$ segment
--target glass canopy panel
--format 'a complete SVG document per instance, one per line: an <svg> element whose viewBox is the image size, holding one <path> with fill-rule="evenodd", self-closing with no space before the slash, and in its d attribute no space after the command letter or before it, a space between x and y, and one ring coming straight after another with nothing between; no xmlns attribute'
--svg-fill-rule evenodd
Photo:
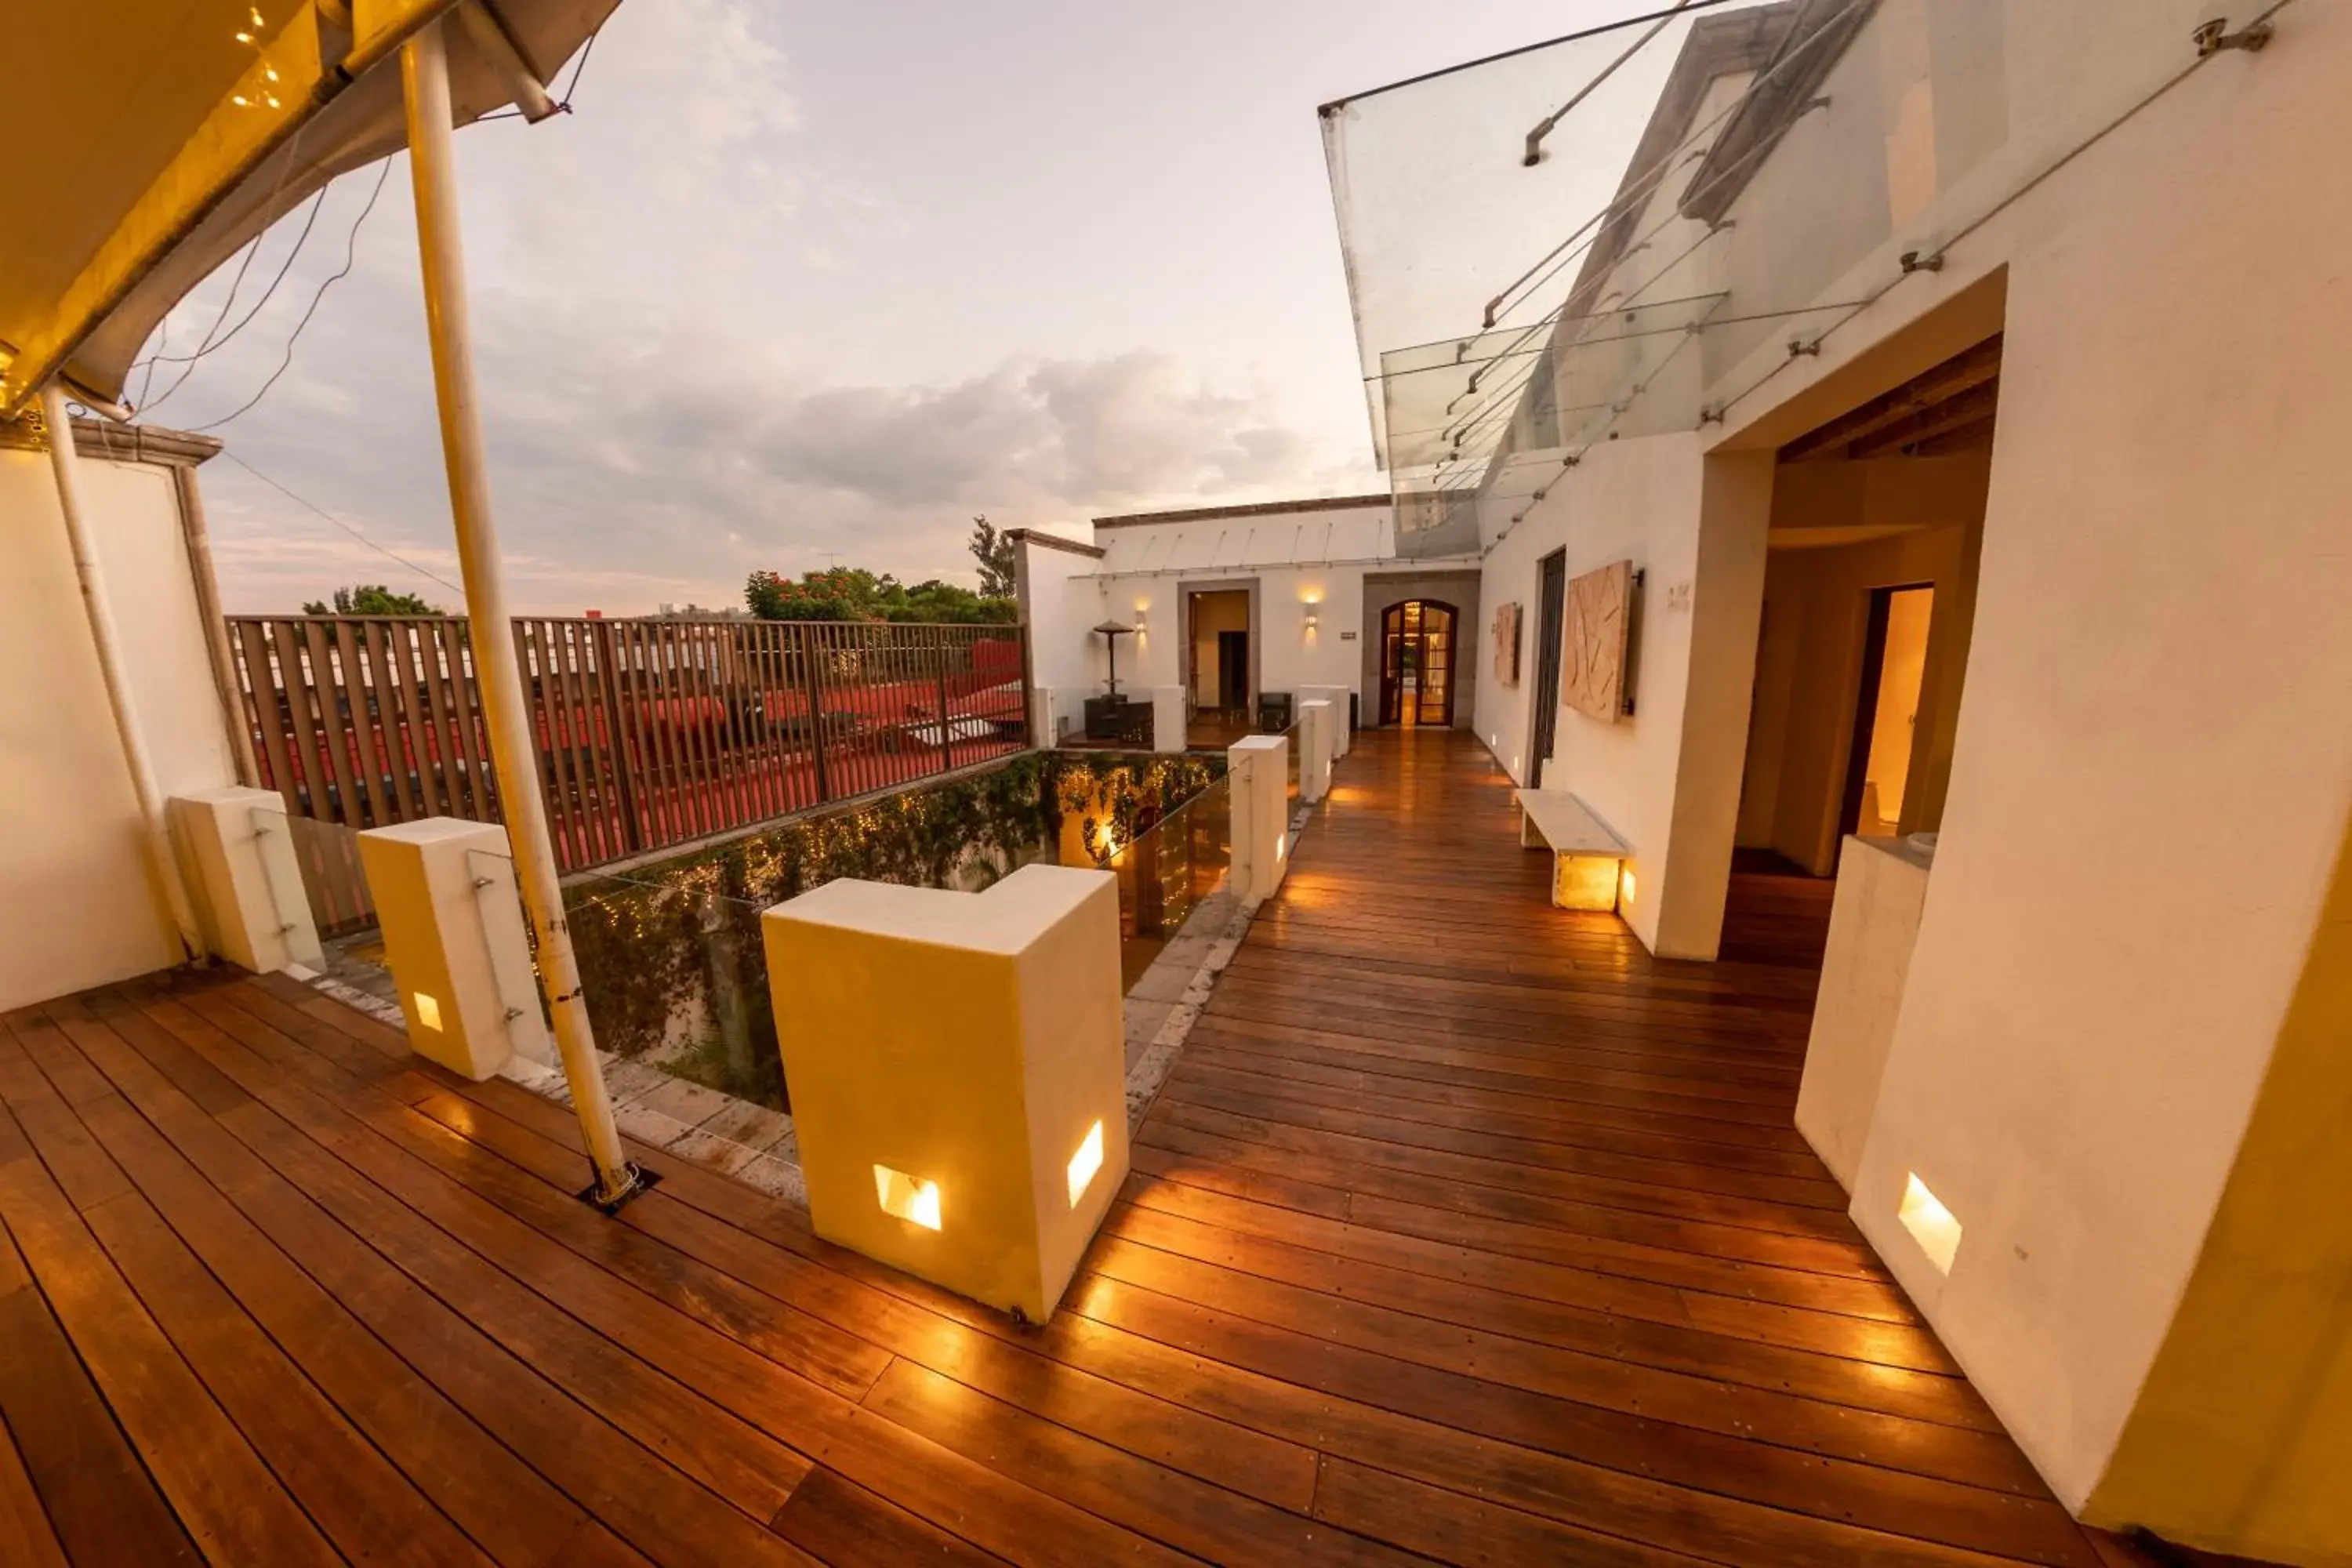
<svg viewBox="0 0 2352 1568"><path fill-rule="evenodd" d="M1692 5L1361 96L1326 108L1325 132L1379 453L1401 495L1503 480L1544 450L1574 453L1597 441L1699 426L1770 377L1907 275L1906 253L1928 260L2200 63L2191 35L2205 13L2184 0L1768 0L1764 4Z"/></svg>

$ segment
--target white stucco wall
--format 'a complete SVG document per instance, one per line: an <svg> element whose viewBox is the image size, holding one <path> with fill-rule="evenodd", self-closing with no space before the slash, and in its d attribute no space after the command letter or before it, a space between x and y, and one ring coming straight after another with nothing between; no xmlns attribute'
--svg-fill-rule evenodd
<svg viewBox="0 0 2352 1568"><path fill-rule="evenodd" d="M2352 550L2347 549L2343 357L2352 327L2342 248L2352 229L2352 184L2314 177L2299 149L2352 146L2352 10L2300 5L2283 12L2272 48L2210 65L1954 250L1956 270L2009 262L2007 346L1975 626L1941 847L1856 1192L1855 1216L2063 1499L2078 1505L2097 1480L2174 1310L2239 1142L2312 931L2352 793ZM1891 1216L1909 1171L1931 1185L1966 1228L1950 1278L1937 1276Z"/></svg>
<svg viewBox="0 0 2352 1568"><path fill-rule="evenodd" d="M1103 671L1100 639L1087 630L1104 620L1108 607L1098 584L1087 576L1099 567L1100 560L1089 552L1056 547L1040 531L1016 541L1016 595L1031 634L1032 680L1037 689L1053 693L1053 717L1068 717L1075 730L1079 721L1083 698L1097 690ZM1085 545L1086 539L1056 533L1050 537ZM1036 743L1051 745L1053 735L1036 736Z"/></svg>
<svg viewBox="0 0 2352 1568"><path fill-rule="evenodd" d="M1114 521L1097 529L1095 538L1109 553L1098 562L1070 556L1039 569L1037 643L1062 650L1053 669L1097 687L1102 678L1101 638L1080 635L1106 617L1139 627L1138 637L1120 639L1118 664L1122 689L1185 684L1184 599L1193 591L1244 589L1251 593L1257 622L1251 627L1256 690L1295 693L1305 686L1337 686L1356 693L1370 723L1370 698L1362 685L1364 584L1368 574L1475 570L1475 557L1400 563L1393 558L1393 508L1384 505L1273 510L1230 517L1211 511L1150 522ZM1082 668L1066 654L1080 644L1092 662ZM1474 627L1465 625L1463 652L1469 653ZM1038 681L1047 685L1047 666L1041 660Z"/></svg>
<svg viewBox="0 0 2352 1568"><path fill-rule="evenodd" d="M178 944L166 907L146 868L142 826L80 596L46 453L0 448L0 668L11 672L0 684L0 903L6 936L0 943L0 1008L18 1006L153 971L177 961ZM160 466L109 462L86 455L83 468L93 541L121 637L129 686L165 795L236 783L194 595L172 474Z"/></svg>
<svg viewBox="0 0 2352 1568"><path fill-rule="evenodd" d="M1769 502L1769 474L1758 493L1712 517L1715 571L1700 580L1706 469L1696 434L1640 437L1597 447L1499 540L1486 560L1480 601L1486 609L1515 600L1524 605L1524 656L1519 687L1504 689L1493 673L1489 626L1478 627L1478 730L1515 780L1528 777L1539 649L1538 562L1564 546L1568 579L1622 559L1644 574L1633 658L1635 713L1607 724L1562 705L1541 787L1572 794L1630 843L1637 891L1620 911L1646 946L1675 956L1713 957L1719 934L1721 891L1736 816L1738 767L1744 746L1747 686L1737 667L1753 662ZM1694 641L1731 659L1730 681L1720 698L1738 710L1717 716L1685 746ZM1680 844L1674 827L1685 783L1706 797ZM1686 914L1675 908L1687 898L1699 906Z"/></svg>
<svg viewBox="0 0 2352 1568"><path fill-rule="evenodd" d="M2352 469L2342 437L2352 183L2315 175L2314 150L2352 147L2352 8L2285 6L2268 50L2219 57L2108 130L2192 60L2188 30L2213 9L2167 0L1938 6L1976 43L1975 68L2006 75L2005 94L1937 93L1936 126L1956 153L1919 184L1927 142L1895 141L1873 80L1898 26L1916 43L1921 5L1890 4L1740 203L1738 300L1875 300L1837 313L1817 357L1788 354L1784 322L1756 328L1756 361L1730 370L1738 333L1706 346L1734 399L1722 426L1599 445L1491 549L1483 599L1526 604L1529 659L1537 647L1537 559L1565 544L1570 575L1627 555L1648 571L1634 721L1604 726L1565 713L1546 785L1576 793L1633 843L1643 886L1711 862L1720 742L1754 676L1727 634L1750 563L1742 533L1706 534L1715 466L1735 450L1759 455L2004 327L2006 346L1972 632L1937 861L1855 1188L1854 1216L2063 1501L2079 1508L2101 1477L2197 1258L2311 942L2352 800L2352 558L2344 508ZM1869 218L1837 180L1886 184L1946 204L1909 209L1880 250L1826 243L1814 207ZM1948 1279L1894 1219L1898 1194L1914 1171L1955 1211L1966 1232ZM1523 777L1536 672L1499 692L1481 647L1479 730ZM1944 269L1897 279L1896 249L1941 246ZM1707 768L1706 811L1689 816L1695 761ZM1658 919L1636 901L1626 917L1655 946ZM1674 595L1688 582L1694 614L1678 625ZM1846 277L1814 276L1825 260L1852 258Z"/></svg>

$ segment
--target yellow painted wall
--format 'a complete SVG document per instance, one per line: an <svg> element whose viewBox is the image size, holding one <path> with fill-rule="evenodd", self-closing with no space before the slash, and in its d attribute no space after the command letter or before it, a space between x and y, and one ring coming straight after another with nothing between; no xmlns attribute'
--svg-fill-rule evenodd
<svg viewBox="0 0 2352 1568"><path fill-rule="evenodd" d="M2352 836L2348 836L2246 1133L2184 1296L2084 1516L2115 1526L2154 1521L2167 1537L2210 1550L2295 1563L2352 1563Z"/></svg>

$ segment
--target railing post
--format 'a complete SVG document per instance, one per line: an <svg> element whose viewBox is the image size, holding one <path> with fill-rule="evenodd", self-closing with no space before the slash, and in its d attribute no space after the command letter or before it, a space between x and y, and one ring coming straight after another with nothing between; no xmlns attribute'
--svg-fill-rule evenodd
<svg viewBox="0 0 2352 1568"><path fill-rule="evenodd" d="M624 728L613 627L600 620L592 625L603 710L608 731L606 749L617 784L624 818L624 838L633 854L646 848L646 831L638 814L636 783Z"/></svg>
<svg viewBox="0 0 2352 1568"><path fill-rule="evenodd" d="M1030 747L1050 746L1055 738L1053 732L1049 702L1042 741L1038 731L1033 651L1029 624L1024 621L1018 626L1021 652L1022 705L1023 721L1027 732L1024 738Z"/></svg>
<svg viewBox="0 0 2352 1568"><path fill-rule="evenodd" d="M1291 742L1287 734L1246 736L1229 748L1230 802L1234 891L1243 903L1255 903L1273 895L1283 879L1290 849L1287 802L1288 762Z"/></svg>
<svg viewBox="0 0 2352 1568"><path fill-rule="evenodd" d="M949 664L949 644L945 632L934 632L938 659L938 716L942 772L951 772L953 767L951 734L948 709L950 700Z"/></svg>
<svg viewBox="0 0 2352 1568"><path fill-rule="evenodd" d="M817 672L815 639L812 626L799 623L789 627L799 646L803 682L807 706L805 731L814 771L818 804L832 799L825 750L820 682Z"/></svg>

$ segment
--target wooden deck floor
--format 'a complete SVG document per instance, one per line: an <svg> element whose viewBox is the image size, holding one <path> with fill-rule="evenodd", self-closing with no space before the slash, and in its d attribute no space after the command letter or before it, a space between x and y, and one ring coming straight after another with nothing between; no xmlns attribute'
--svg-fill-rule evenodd
<svg viewBox="0 0 2352 1568"><path fill-rule="evenodd" d="M1545 905L1545 857L1517 848L1505 781L1463 737L1367 735L1220 988L1139 1141L1136 1174L1053 1323L1029 1331L815 1241L803 1215L722 1178L656 1157L664 1184L609 1222L570 1196L585 1176L567 1113L500 1083L473 1087L419 1063L375 1023L287 981L226 978L136 984L9 1016L0 1038L0 1563L2097 1563L2108 1550L2069 1521L1860 1242L1835 1187L1788 1125L1826 906L1819 887L1760 878L1738 889L1732 963L1654 963L1612 917L1563 916Z"/></svg>

